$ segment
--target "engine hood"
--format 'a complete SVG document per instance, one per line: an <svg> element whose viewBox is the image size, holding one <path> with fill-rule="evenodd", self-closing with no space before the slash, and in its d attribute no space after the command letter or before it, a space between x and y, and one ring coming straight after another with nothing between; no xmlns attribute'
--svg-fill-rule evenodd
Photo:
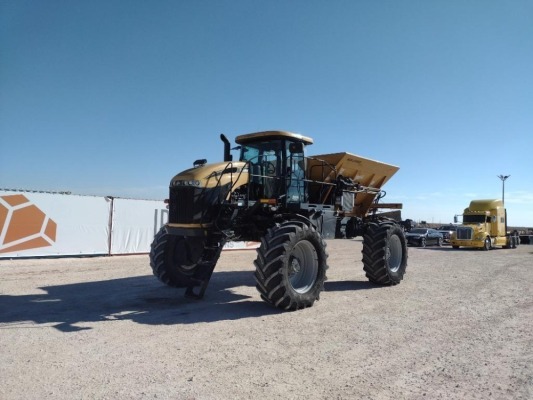
<svg viewBox="0 0 533 400"><path fill-rule="evenodd" d="M178 187L182 186L204 188L210 188L230 183L233 186L239 186L248 182L248 170L245 162L221 162L217 163L206 164L182 171L173 177L170 183L170 187Z"/></svg>

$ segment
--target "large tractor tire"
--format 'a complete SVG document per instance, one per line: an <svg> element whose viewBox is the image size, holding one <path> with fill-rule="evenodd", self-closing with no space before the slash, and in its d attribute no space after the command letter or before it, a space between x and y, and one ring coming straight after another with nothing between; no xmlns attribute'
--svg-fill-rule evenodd
<svg viewBox="0 0 533 400"><path fill-rule="evenodd" d="M312 306L315 300L318 300L326 279L327 261L326 243L318 232L312 227L298 221L290 221L270 229L261 240L261 244L257 251L257 257L254 263L256 269L255 274L256 286L263 300L276 307L285 310L296 310Z"/></svg>
<svg viewBox="0 0 533 400"><path fill-rule="evenodd" d="M376 284L385 285L396 285L402 280L406 271L408 255L407 249L407 245L404 233L400 226L392 222L387 221L378 223L370 223L363 238L363 258L364 270L369 281Z"/></svg>
<svg viewBox="0 0 533 400"><path fill-rule="evenodd" d="M171 287L188 287L199 286L206 278L209 279L211 271L206 271L203 261L207 252L206 247L206 242L204 238L177 236L167 234L166 229L163 227L156 235L151 246L150 257L150 265L155 276L162 282ZM209 261L216 263L219 253L218 251L215 259ZM209 276L205 275L209 272Z"/></svg>

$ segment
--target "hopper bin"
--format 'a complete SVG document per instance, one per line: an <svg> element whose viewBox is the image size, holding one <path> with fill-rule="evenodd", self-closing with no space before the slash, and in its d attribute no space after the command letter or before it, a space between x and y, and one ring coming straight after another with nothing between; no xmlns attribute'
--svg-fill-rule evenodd
<svg viewBox="0 0 533 400"><path fill-rule="evenodd" d="M309 180L317 182L332 182L340 175L346 178L349 178L360 185L369 189L356 195L353 210L345 214L348 216L355 216L362 217L368 214L379 191L388 180L398 171L399 167L366 158L346 152L341 153L323 154L309 157L307 167ZM322 190L320 194L316 193L318 187L310 183L310 192L316 190L314 194L318 201L322 202L326 202L329 196L333 195L333 186L325 191Z"/></svg>

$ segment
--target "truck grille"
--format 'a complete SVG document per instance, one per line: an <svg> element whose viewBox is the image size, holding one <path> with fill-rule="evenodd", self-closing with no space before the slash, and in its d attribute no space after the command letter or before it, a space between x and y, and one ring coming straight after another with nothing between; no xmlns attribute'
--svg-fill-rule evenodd
<svg viewBox="0 0 533 400"><path fill-rule="evenodd" d="M196 188L192 187L174 187L170 188L169 209L169 222L174 223L192 223L192 220L195 213L194 207L195 201L194 202Z"/></svg>
<svg viewBox="0 0 533 400"><path fill-rule="evenodd" d="M169 207L169 223L175 223L190 224L207 223L212 222L218 207L224 199L230 187L229 184L212 188L185 187L183 186L170 188Z"/></svg>
<svg viewBox="0 0 533 400"><path fill-rule="evenodd" d="M472 240L473 235L473 231L471 228L459 227L457 230L456 235L457 239L462 240Z"/></svg>

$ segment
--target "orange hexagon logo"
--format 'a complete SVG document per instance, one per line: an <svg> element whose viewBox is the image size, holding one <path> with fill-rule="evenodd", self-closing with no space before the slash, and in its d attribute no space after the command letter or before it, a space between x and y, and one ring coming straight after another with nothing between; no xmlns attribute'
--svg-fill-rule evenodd
<svg viewBox="0 0 533 400"><path fill-rule="evenodd" d="M50 246L54 244L56 239L57 224L35 205L30 202L25 196L20 195L12 195L0 196L0 253L26 250Z"/></svg>

